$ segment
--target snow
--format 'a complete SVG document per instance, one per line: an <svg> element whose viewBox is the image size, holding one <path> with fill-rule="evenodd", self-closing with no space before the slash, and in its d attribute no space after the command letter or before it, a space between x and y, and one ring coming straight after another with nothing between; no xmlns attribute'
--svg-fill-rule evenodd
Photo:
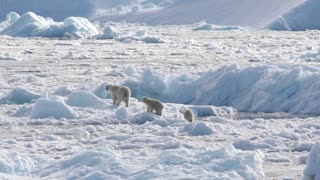
<svg viewBox="0 0 320 180"><path fill-rule="evenodd" d="M40 177L48 179L59 179L64 178L71 179L78 178L89 179L93 178L104 179L130 178L135 179L161 179L169 176L174 179L185 178L194 178L201 179L205 177L212 178L220 178L229 179L233 178L256 179L265 177L261 169L263 155L259 153L248 153L235 150L232 146L227 146L219 149L202 150L191 152L185 149L177 150L165 150L153 159L148 161L148 162L143 159L136 161L134 157L125 157L114 153L111 149L99 150L87 150L79 153L68 159L59 161L54 164L49 164L41 170ZM156 173L159 168L163 169L162 173ZM140 171L143 167L147 171ZM199 172L200 169L202 173L193 173L195 172Z"/></svg>
<svg viewBox="0 0 320 180"><path fill-rule="evenodd" d="M1 60L0 93L1 100L0 113L0 168L0 179L165 179L239 179L303 179L303 170L307 167L307 157L315 143L319 141L320 128L319 121L319 69L317 60L306 60L304 55L318 53L320 35L319 31L287 32L256 29L195 31L199 24L187 25L149 26L142 24L116 23L110 22L106 24L93 23L101 33L106 26L113 26L121 36L130 39L134 43L126 44L116 38L112 39L88 38L79 39L69 38L25 38L0 36L0 47L2 54L17 55L22 60ZM133 95L130 99L129 108L113 105L110 95L105 88L107 84L127 85L132 89ZM159 116L147 111L147 107L141 100L145 95L161 100L164 105L163 115ZM193 109L195 116L193 123L186 122L181 112L186 108ZM162 43L146 43L140 40L145 37L158 37L166 41ZM308 168L311 174L317 169ZM319 167L308 161L314 167Z"/></svg>
<svg viewBox="0 0 320 180"><path fill-rule="evenodd" d="M235 115L237 114L237 110L231 107L221 106L222 107L208 106L203 106L196 105L192 106L189 106L189 108L193 110L198 117L207 116L222 116L231 115Z"/></svg>
<svg viewBox="0 0 320 180"><path fill-rule="evenodd" d="M271 0L262 0L258 1L252 0L224 1L226 0L204 0L200 1L190 0L175 0L171 1L168 1L162 5L157 4L154 6L142 6L141 3L134 3L120 2L111 8L100 8L105 10L98 11L92 18L94 20L99 20L100 22L115 21L119 21L124 20L131 23L146 23L152 25L157 25L192 24L204 20L211 24L222 25L229 25L248 26L262 28L266 26L283 14L302 3L305 0L300 0L296 1L292 0L283 1ZM150 4L151 0L142 1Z"/></svg>
<svg viewBox="0 0 320 180"><path fill-rule="evenodd" d="M63 22L55 22L50 18L45 18L36 14L32 12L27 12L20 17L16 16L14 21L9 20L12 18L8 19L9 24L4 28L0 32L1 35L6 35L18 37L69 37L82 38L91 37L99 33L95 26L85 18L77 17L70 17L66 18ZM10 13L8 16L11 17Z"/></svg>
<svg viewBox="0 0 320 180"><path fill-rule="evenodd" d="M250 112L279 112L300 113L319 114L320 110L318 107L318 95L317 90L320 85L318 82L320 70L315 67L311 67L295 65L266 65L246 67L241 67L234 65L229 65L208 72L191 81L185 82L181 82L179 78L173 78L160 75L150 70L145 70L139 81L129 80L123 83L132 89L132 95L140 99L143 94L160 99L165 102L185 104L215 105L216 106L231 106L241 111ZM202 111L215 111L210 109L205 110ZM198 107L192 107L197 110ZM162 79L160 77L166 78ZM200 112L201 110L198 106Z"/></svg>
<svg viewBox="0 0 320 180"><path fill-rule="evenodd" d="M318 20L316 20L320 18L320 14L317 10L317 6L318 8L320 6L320 2L317 0L307 0L301 4L297 7L292 9L288 12L281 16L269 25L266 27L273 30L282 30L297 31L315 29L320 29L320 24Z"/></svg>
<svg viewBox="0 0 320 180"><path fill-rule="evenodd" d="M66 86L61 86L57 88L53 93L54 95L65 96L66 96L72 93L72 89L71 91L70 87Z"/></svg>
<svg viewBox="0 0 320 180"><path fill-rule="evenodd" d="M99 38L106 39L113 39L117 37L118 35L119 37L119 33L117 29L116 29L112 26L106 26L103 31L103 35Z"/></svg>
<svg viewBox="0 0 320 180"><path fill-rule="evenodd" d="M253 0L226 1L222 0L205 0L201 1L187 0L135 0L129 1L125 0L117 1L89 0L69 1L57 0L49 3L38 0L32 0L22 3L17 0L3 0L1 5L0 14L0 21L4 20L7 14L13 11L22 14L29 12L34 12L43 17L50 17L57 21L62 21L70 16L87 18L93 21L98 21L104 23L110 21L118 21L116 22L126 21L132 23L145 23L153 25L163 24L191 24L206 20L209 24L224 25L249 26L252 27L263 28L270 24L279 17L283 17L276 21L274 27L284 27L283 24L292 24L293 28L308 25L303 29L314 28L315 22L307 19L317 19L317 13L311 9L317 6L317 0L303 3L305 0L297 0L299 1L289 0L280 2L276 0L262 0L258 2ZM232 26L218 28L219 30L233 28ZM18 17L14 15L13 18Z"/></svg>
<svg viewBox="0 0 320 180"><path fill-rule="evenodd" d="M198 122L194 123L186 125L182 131L182 132L186 132L191 135L194 136L199 136L210 135L215 133L215 130L207 125L203 122Z"/></svg>
<svg viewBox="0 0 320 180"><path fill-rule="evenodd" d="M114 27L109 25L107 25L104 29L102 35L98 36L99 39L113 39L121 42L127 44L136 43L137 41L141 41L147 44L153 44L162 43L166 43L164 42L166 41L159 37L147 36L147 31L145 30L141 30L134 32L136 33L130 33L132 32L127 33L121 32Z"/></svg>
<svg viewBox="0 0 320 180"><path fill-rule="evenodd" d="M18 87L14 89L6 95L1 97L0 100L0 104L20 104L29 103L33 100L37 99L41 97L40 95L30 91L29 90L22 87Z"/></svg>
<svg viewBox="0 0 320 180"><path fill-rule="evenodd" d="M31 118L36 119L41 119L48 118L52 117L58 119L64 118L67 119L74 119L78 116L77 113L68 106L62 101L57 100L39 99L33 106L30 114Z"/></svg>
<svg viewBox="0 0 320 180"><path fill-rule="evenodd" d="M243 29L243 28L235 26L220 26L204 23L206 24L200 25L199 27L192 29L197 31L198 30L239 30Z"/></svg>
<svg viewBox="0 0 320 180"><path fill-rule="evenodd" d="M23 1L17 0L2 0L0 3L0 20L5 17L7 13L14 11L20 13L18 14L23 14L31 11L41 15L45 17L51 17L56 20L62 20L70 16L76 16L87 17L94 13L94 8L95 6L91 0L67 0L69 1L61 0L50 1L34 0Z"/></svg>
<svg viewBox="0 0 320 180"><path fill-rule="evenodd" d="M89 91L81 90L76 92L75 92L68 95L68 99L66 101L67 104L71 106L82 107L100 107L104 105L105 103L102 101L96 96L91 92Z"/></svg>
<svg viewBox="0 0 320 180"><path fill-rule="evenodd" d="M4 60L15 61L21 61L22 60L21 57L18 56L14 54L6 53L0 53L0 61Z"/></svg>
<svg viewBox="0 0 320 180"><path fill-rule="evenodd" d="M31 158L18 154L14 152L11 152L7 150L4 150L0 155L0 171L1 173L10 174L14 174L17 172L27 172L32 170L35 166Z"/></svg>
<svg viewBox="0 0 320 180"><path fill-rule="evenodd" d="M316 180L320 178L320 158L319 154L320 148L320 144L318 143L316 143L311 150L309 156L308 155L307 165L303 173L304 176L303 177L304 180L312 180L312 179Z"/></svg>

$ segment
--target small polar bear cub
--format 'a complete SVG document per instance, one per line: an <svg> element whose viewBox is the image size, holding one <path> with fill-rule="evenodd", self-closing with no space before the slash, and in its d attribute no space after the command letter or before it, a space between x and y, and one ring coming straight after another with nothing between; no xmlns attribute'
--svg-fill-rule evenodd
<svg viewBox="0 0 320 180"><path fill-rule="evenodd" d="M118 107L123 100L128 108L129 104L129 103L131 95L131 91L128 87L124 86L108 85L106 86L106 90L110 91L112 96L113 102L114 105L115 103Z"/></svg>
<svg viewBox="0 0 320 180"><path fill-rule="evenodd" d="M144 96L143 101L146 105L147 107L147 112L153 112L153 110L155 110L157 115L161 116L162 115L162 111L164 106L163 105L160 101L146 97L145 98Z"/></svg>
<svg viewBox="0 0 320 180"><path fill-rule="evenodd" d="M191 123L194 119L194 115L192 110L188 108L188 109L185 110L183 114L184 114L184 118L189 122Z"/></svg>

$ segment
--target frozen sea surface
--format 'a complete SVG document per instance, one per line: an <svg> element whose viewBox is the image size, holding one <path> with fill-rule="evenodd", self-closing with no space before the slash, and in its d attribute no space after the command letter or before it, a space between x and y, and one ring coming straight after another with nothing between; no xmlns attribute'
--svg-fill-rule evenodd
<svg viewBox="0 0 320 180"><path fill-rule="evenodd" d="M116 39L61 39L0 37L0 93L1 99L0 114L0 123L2 130L0 134L0 177L7 178L80 179L111 179L131 177L135 179L165 178L169 177L178 178L211 179L215 178L236 179L301 179L307 164L307 158L313 144L320 140L319 116L312 114L300 114L304 111L317 112L317 94L319 74L319 63L316 59L304 58L309 54L317 54L319 49L320 31L294 32L280 32L250 29L222 30L207 30L193 31L197 26L150 26L112 23L127 40L123 41ZM186 83L195 82L199 78L203 79L211 75L221 77L200 85L209 98L215 93L207 90L214 89L219 90L219 84L226 90L215 94L218 100L226 99L215 107L210 104L200 104L195 102L212 102L202 96L189 90L168 93L160 90ZM106 84L122 84L130 80L139 92L132 97L129 108L115 107L104 88ZM145 112L146 108L139 97L144 94L165 100L164 117ZM275 111L270 114L264 111L252 113L239 111L239 107L257 107L264 109L259 100L251 97L267 97L271 104L287 113L295 110L298 114L283 113ZM186 105L169 98L175 93L188 97L183 93L189 93L199 100ZM180 108L193 107L199 114L191 124L184 120ZM148 36L162 38L164 43L147 43L136 37L146 31ZM226 96L233 87L238 87L245 96ZM250 73L257 74L266 74L251 79ZM228 86L227 80L233 80L237 85ZM141 86L141 78L147 81L146 86ZM245 106L234 102L251 102ZM19 100L12 98L12 94L19 95ZM282 88L272 89L272 83ZM314 164L310 162L310 174ZM305 101L311 97L313 101Z"/></svg>

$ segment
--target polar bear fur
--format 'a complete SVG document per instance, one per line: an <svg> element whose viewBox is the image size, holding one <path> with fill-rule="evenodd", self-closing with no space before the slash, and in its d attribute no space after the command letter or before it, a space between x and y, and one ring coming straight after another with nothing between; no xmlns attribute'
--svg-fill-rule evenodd
<svg viewBox="0 0 320 180"><path fill-rule="evenodd" d="M183 114L184 114L184 118L189 122L191 123L194 119L194 115L192 110L190 109L186 109Z"/></svg>
<svg viewBox="0 0 320 180"><path fill-rule="evenodd" d="M157 115L161 116L162 115L162 111L164 106L163 105L160 101L146 97L145 98L144 96L143 101L146 105L147 107L147 112L153 112L153 110L155 110Z"/></svg>
<svg viewBox="0 0 320 180"><path fill-rule="evenodd" d="M115 103L118 107L123 100L128 108L129 104L129 103L131 95L131 91L128 87L124 86L108 85L107 84L106 89L106 90L110 91L112 96L113 102L114 105Z"/></svg>

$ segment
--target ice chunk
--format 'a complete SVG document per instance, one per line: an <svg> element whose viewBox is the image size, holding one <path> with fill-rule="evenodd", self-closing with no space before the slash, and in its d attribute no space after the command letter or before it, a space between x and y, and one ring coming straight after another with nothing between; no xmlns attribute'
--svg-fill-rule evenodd
<svg viewBox="0 0 320 180"><path fill-rule="evenodd" d="M81 90L76 92L75 92L69 95L68 94L68 98L66 102L66 103L71 106L82 107L100 107L104 105L105 103L90 91Z"/></svg>
<svg viewBox="0 0 320 180"><path fill-rule="evenodd" d="M317 12L317 7L319 7L320 6L320 2L317 0L307 0L295 8L292 9L288 12L281 16L269 25L266 27L273 30L291 30L295 31L313 29L320 29L320 22L317 20L320 18L320 14L318 10Z"/></svg>
<svg viewBox="0 0 320 180"><path fill-rule="evenodd" d="M93 37L99 33L95 26L86 19L79 17L70 17L65 19L64 22L54 22L52 19L39 16L32 12L27 12L20 17L12 15L12 18L17 18L9 25L3 29L0 33L2 35L7 35L17 37L67 37L84 38Z"/></svg>
<svg viewBox="0 0 320 180"><path fill-rule="evenodd" d="M1 173L12 174L18 174L20 173L31 172L31 171L35 166L35 165L32 159L28 157L18 153L12 152L2 149L0 153L0 171Z"/></svg>
<svg viewBox="0 0 320 180"><path fill-rule="evenodd" d="M163 42L166 42L162 39L158 37L145 37L140 40L148 44L165 43Z"/></svg>
<svg viewBox="0 0 320 180"><path fill-rule="evenodd" d="M41 97L41 95L37 94L26 89L22 87L18 87L14 89L10 92L10 93L0 98L0 104L22 104L29 103L33 100L37 99Z"/></svg>
<svg viewBox="0 0 320 180"><path fill-rule="evenodd" d="M209 24L204 24L198 27L193 29L193 30L197 31L202 30L242 30L243 28L236 26L221 26Z"/></svg>
<svg viewBox="0 0 320 180"><path fill-rule="evenodd" d="M143 112L145 113L141 113L134 116L128 121L132 122L130 123L143 124L147 122L151 122L155 120L160 118L161 117L153 113L149 112Z"/></svg>
<svg viewBox="0 0 320 180"><path fill-rule="evenodd" d="M211 127L209 127L206 123L202 122L197 122L195 123L187 124L182 131L182 132L186 132L191 135L194 136L199 136L210 135L215 133L215 129Z"/></svg>
<svg viewBox="0 0 320 180"><path fill-rule="evenodd" d="M307 161L307 165L304 171L303 176L304 174L303 180L316 180L320 179L320 144L319 142L314 144L309 154Z"/></svg>
<svg viewBox="0 0 320 180"><path fill-rule="evenodd" d="M223 106L219 107L213 106L207 106L201 105L203 106L197 105L189 106L189 108L193 110L198 117L207 116L220 116L233 115L237 114L237 110L231 107Z"/></svg>
<svg viewBox="0 0 320 180"><path fill-rule="evenodd" d="M183 81L178 77L172 77L159 74L150 69L146 69L139 80L127 80L124 84L131 88L133 97L140 98L143 96L149 96L165 102L184 104L210 105L219 106L231 106L239 111L252 112L278 112L301 113L313 113L318 114L320 111L318 104L320 83L320 69L312 66L292 65L274 65L270 66L266 65L243 67L235 65L228 65L218 69L212 70L203 74L197 78L190 79Z"/></svg>
<svg viewBox="0 0 320 180"><path fill-rule="evenodd" d="M128 114L127 108L123 107L119 107L116 111L115 113L117 118L119 119L117 120L123 121L121 122L126 121L127 121L128 116L129 118L129 112Z"/></svg>
<svg viewBox="0 0 320 180"><path fill-rule="evenodd" d="M120 34L116 28L112 26L106 26L103 31L103 35L100 36L100 38L105 39L113 39L119 36Z"/></svg>
<svg viewBox="0 0 320 180"><path fill-rule="evenodd" d="M54 118L59 119L63 118L68 119L74 119L78 117L77 113L74 110L68 106L62 101L57 100L39 99L34 105L32 108L31 113L31 118L36 119L41 119L53 117Z"/></svg>
<svg viewBox="0 0 320 180"><path fill-rule="evenodd" d="M18 55L17 54L17 53L12 54L14 53L0 53L0 61L3 60L17 61L21 61L23 59Z"/></svg>
<svg viewBox="0 0 320 180"><path fill-rule="evenodd" d="M103 84L98 85L93 91L94 94L98 97L102 99L106 99L106 98L110 97L108 91L107 93L106 86L109 84L105 83L101 83Z"/></svg>
<svg viewBox="0 0 320 180"><path fill-rule="evenodd" d="M237 140L239 141L235 141L233 144L236 149L247 150L264 149L266 149L272 147L271 145L263 143L257 143L247 140Z"/></svg>
<svg viewBox="0 0 320 180"><path fill-rule="evenodd" d="M6 21L9 23L15 23L20 17L21 16L17 13L15 12L12 12L8 13L6 17Z"/></svg>
<svg viewBox="0 0 320 180"><path fill-rule="evenodd" d="M55 95L64 96L68 95L72 93L72 89L71 91L70 88L67 86L61 86L59 87L55 90L53 94Z"/></svg>
<svg viewBox="0 0 320 180"><path fill-rule="evenodd" d="M158 97L158 98L162 96L166 89L166 83L164 82L165 76L163 76L149 69L146 69L143 73L141 79L141 81L136 82L138 81L129 80L124 83L124 85L129 87L130 88L132 92L132 96L139 98L137 99L144 97L142 96Z"/></svg>

